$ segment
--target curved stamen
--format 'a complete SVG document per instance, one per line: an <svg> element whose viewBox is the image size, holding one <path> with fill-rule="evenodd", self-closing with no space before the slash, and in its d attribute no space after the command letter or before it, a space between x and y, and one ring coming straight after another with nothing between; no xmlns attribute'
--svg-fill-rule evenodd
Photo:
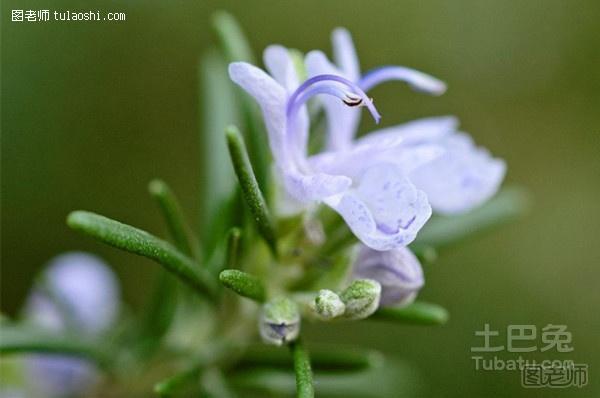
<svg viewBox="0 0 600 398"><path fill-rule="evenodd" d="M347 106L355 106L362 105L366 106L377 123L379 122L380 116L373 104L372 100L361 90L359 86L340 76L327 74L315 76L307 80L302 84L298 88L290 97L287 102L286 115L288 120L292 119L302 105L312 97L318 94L328 94L340 98ZM348 87L349 91L343 90L340 85Z"/></svg>
<svg viewBox="0 0 600 398"><path fill-rule="evenodd" d="M394 80L403 81L410 85L414 90L434 95L441 95L446 91L446 87L445 83L431 76L413 69L399 66L384 66L370 71L363 75L358 84L364 91L368 91L377 85L385 81Z"/></svg>

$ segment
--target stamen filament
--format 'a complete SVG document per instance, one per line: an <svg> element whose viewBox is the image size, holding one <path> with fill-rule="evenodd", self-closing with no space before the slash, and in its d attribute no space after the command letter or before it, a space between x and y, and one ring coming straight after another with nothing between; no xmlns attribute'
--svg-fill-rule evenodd
<svg viewBox="0 0 600 398"><path fill-rule="evenodd" d="M300 107L313 96L319 94L328 94L339 98L345 103L350 106L356 106L362 104L367 107L377 124L379 122L380 116L373 104L372 101L359 86L340 76L327 74L322 75L318 75L306 80L289 98L287 105L286 113L288 120L294 117ZM339 87L339 83L349 88L351 92L348 92ZM361 103L357 101L357 97L361 99Z"/></svg>

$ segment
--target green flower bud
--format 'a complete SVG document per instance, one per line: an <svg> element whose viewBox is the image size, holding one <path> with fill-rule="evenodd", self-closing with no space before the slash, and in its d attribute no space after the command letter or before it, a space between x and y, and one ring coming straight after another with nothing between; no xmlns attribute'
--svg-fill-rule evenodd
<svg viewBox="0 0 600 398"><path fill-rule="evenodd" d="M273 300L265 304L263 307L259 322L259 328L260 334L264 342L276 345L281 345L296 340L299 334L301 320L297 304L289 298L282 297Z"/></svg>
<svg viewBox="0 0 600 398"><path fill-rule="evenodd" d="M324 289L319 291L311 306L313 310L320 318L325 319L331 319L342 315L345 311L345 305L344 303L337 294L329 290Z"/></svg>
<svg viewBox="0 0 600 398"><path fill-rule="evenodd" d="M340 295L341 300L344 302L346 308L344 315L347 319L356 320L366 318L375 312L378 308L381 295L381 285L376 281L369 279L357 279L352 282L350 286L345 289Z"/></svg>

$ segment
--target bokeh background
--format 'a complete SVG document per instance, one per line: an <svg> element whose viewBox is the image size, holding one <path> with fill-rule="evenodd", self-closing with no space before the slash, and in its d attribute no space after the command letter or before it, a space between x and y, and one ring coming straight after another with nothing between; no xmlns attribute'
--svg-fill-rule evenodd
<svg viewBox="0 0 600 398"><path fill-rule="evenodd" d="M508 161L507 184L525 185L532 193L533 205L525 218L442 252L438 262L426 268L427 284L420 297L446 306L453 315L449 324L438 329L369 323L309 328L309 338L369 345L411 362L422 375L421 396L567 396L590 397L600 395L600 240L600 1L533 1L383 1L138 1L2 1L2 214L2 312L16 315L34 277L48 259L64 250L83 249L98 253L113 265L121 278L126 302L135 310L148 293L156 267L146 260L118 252L72 232L64 225L65 214L74 209L92 210L163 235L163 223L145 187L153 176L166 179L179 195L190 218L198 219L198 193L211 194L200 180L200 110L212 98L199 98L198 61L216 41L210 29L210 15L220 8L234 13L245 28L257 53L274 41L305 51L320 48L330 52L329 31L340 24L352 30L364 70L382 64L401 64L421 69L448 82L449 90L442 98L425 97L393 83L373 91L385 126L428 115L456 114L478 142ZM573 335L573 353L522 354L525 358L569 359L590 365L590 385L580 390L523 390L517 373L475 371L470 348L482 344L473 334L487 323L504 334L508 324L566 324ZM72 22L10 23L10 9L90 10L127 13L127 22ZM515 360L518 354L503 353L501 357ZM363 120L365 130L373 125Z"/></svg>

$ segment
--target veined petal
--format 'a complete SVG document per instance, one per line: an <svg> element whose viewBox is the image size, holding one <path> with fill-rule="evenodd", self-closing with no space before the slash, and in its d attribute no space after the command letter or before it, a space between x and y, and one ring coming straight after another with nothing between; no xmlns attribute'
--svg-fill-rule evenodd
<svg viewBox="0 0 600 398"><path fill-rule="evenodd" d="M383 162L393 163L399 167L406 176L414 169L417 168L441 155L446 149L440 142L443 138L455 132L458 122L456 118L451 116L437 117L425 118L396 126L375 131L357 140L352 147L344 151L335 151L323 152L309 158L308 162L311 168L330 174L340 174L355 178L372 165Z"/></svg>
<svg viewBox="0 0 600 398"><path fill-rule="evenodd" d="M332 40L334 59L336 63L346 76L346 77L355 82L359 80L360 76L360 69L359 62L351 35L345 28L336 28L332 33Z"/></svg>
<svg viewBox="0 0 600 398"><path fill-rule="evenodd" d="M384 163L374 166L365 171L356 187L340 195L326 199L325 203L337 211L344 219L354 234L366 245L376 250L388 250L407 245L415 238L417 233L431 215L431 208L424 193L416 188L401 172L399 168L393 164Z"/></svg>
<svg viewBox="0 0 600 398"><path fill-rule="evenodd" d="M327 120L327 135L326 148L329 150L338 150L350 148L360 120L360 110L346 106L337 99L328 96L320 99L325 109ZM305 61L309 77L325 74L338 75L349 78L328 60L324 53L320 51L312 51L307 54Z"/></svg>
<svg viewBox="0 0 600 398"><path fill-rule="evenodd" d="M286 170L294 167L291 154L285 141L286 137L286 104L288 96L285 89L264 71L250 64L243 62L234 62L229 65L229 74L231 79L240 86L258 102L262 110L265 124L269 138L269 142L274 159L280 168Z"/></svg>
<svg viewBox="0 0 600 398"><path fill-rule="evenodd" d="M283 175L284 184L287 191L294 199L304 203L312 201L319 200L344 192L351 186L352 180L346 176L325 174L324 173L306 174L288 172Z"/></svg>
<svg viewBox="0 0 600 398"><path fill-rule="evenodd" d="M377 85L386 81L394 80L406 82L412 88L417 91L433 95L441 95L446 91L446 87L445 83L431 76L419 71L410 68L399 66L385 66L367 72L359 81L359 85L363 90L368 91Z"/></svg>
<svg viewBox="0 0 600 398"><path fill-rule="evenodd" d="M483 203L496 193L505 175L506 166L503 160L492 157L485 149L476 147L472 142L469 136L464 134L455 134L445 139L446 152L440 157L425 165L414 170L410 176L415 185L426 192L428 198L434 210L443 214L453 214L465 212Z"/></svg>

